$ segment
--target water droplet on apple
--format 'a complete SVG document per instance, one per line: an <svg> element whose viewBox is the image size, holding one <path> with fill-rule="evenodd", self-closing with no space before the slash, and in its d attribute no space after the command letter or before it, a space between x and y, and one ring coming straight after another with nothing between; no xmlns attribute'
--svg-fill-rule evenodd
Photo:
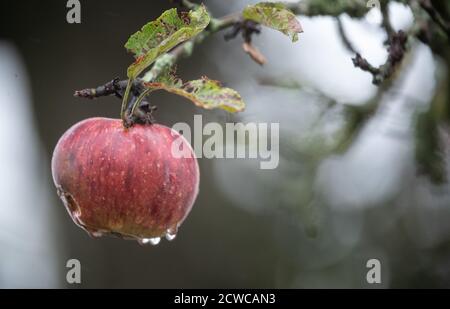
<svg viewBox="0 0 450 309"><path fill-rule="evenodd" d="M156 237L154 238L150 238L149 241L151 245L158 245L160 242L161 238L160 237Z"/></svg>
<svg viewBox="0 0 450 309"><path fill-rule="evenodd" d="M154 245L158 245L160 242L161 238L160 237L157 237L153 238L143 238L138 240L138 243L141 245L147 245L149 244Z"/></svg>
<svg viewBox="0 0 450 309"><path fill-rule="evenodd" d="M104 234L102 232L96 231L92 231L94 232L88 232L91 237L95 238L99 238L103 236Z"/></svg>
<svg viewBox="0 0 450 309"><path fill-rule="evenodd" d="M166 230L165 238L169 241L171 241L175 239L178 231L178 226L176 225Z"/></svg>
<svg viewBox="0 0 450 309"><path fill-rule="evenodd" d="M169 231L171 230L168 230L165 235L165 238L169 241L171 241L175 239L176 237L176 233L173 234Z"/></svg>
<svg viewBox="0 0 450 309"><path fill-rule="evenodd" d="M141 245L147 245L149 243L149 239L144 238L142 239L138 239L138 243Z"/></svg>

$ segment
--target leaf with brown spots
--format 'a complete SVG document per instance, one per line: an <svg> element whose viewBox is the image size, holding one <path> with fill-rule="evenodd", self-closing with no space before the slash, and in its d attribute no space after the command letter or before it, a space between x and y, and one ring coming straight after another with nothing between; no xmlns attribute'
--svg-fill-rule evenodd
<svg viewBox="0 0 450 309"><path fill-rule="evenodd" d="M293 43L298 40L298 33L303 32L302 26L294 14L281 3L267 2L262 2L255 5L250 5L245 8L242 15L243 15L244 19L251 20L265 26L279 31L290 37Z"/></svg>
<svg viewBox="0 0 450 309"><path fill-rule="evenodd" d="M157 19L143 26L142 29L131 36L125 45L126 49L135 55L136 60L128 69L128 77L132 79L136 78L140 73L148 67L161 55L167 52L174 47L179 44L190 39L198 34L206 28L210 21L210 17L204 5L200 5L197 9L189 12L180 16L175 8L166 11Z"/></svg>
<svg viewBox="0 0 450 309"><path fill-rule="evenodd" d="M217 81L208 79L207 77L202 77L201 79L184 82L173 73L166 70L153 82L143 84L147 87L155 90L160 89L182 96L190 100L197 106L207 109L214 109L219 108L232 113L243 111L245 107L245 104L238 92L232 89L224 87Z"/></svg>

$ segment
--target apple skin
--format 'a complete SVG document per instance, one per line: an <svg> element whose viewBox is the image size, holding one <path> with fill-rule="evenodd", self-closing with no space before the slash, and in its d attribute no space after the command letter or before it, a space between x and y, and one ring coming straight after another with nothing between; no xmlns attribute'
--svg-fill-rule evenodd
<svg viewBox="0 0 450 309"><path fill-rule="evenodd" d="M104 118L90 118L76 124L63 135L55 148L52 160L52 175L59 194L74 222L95 237L110 234L128 239L135 239L141 242L147 239L175 235L179 226L190 212L199 190L199 169L197 160L189 143L177 132L167 127L158 124L146 125L135 125L125 130L121 120ZM176 158L172 154L172 142L177 139L180 145L192 153L189 157Z"/></svg>

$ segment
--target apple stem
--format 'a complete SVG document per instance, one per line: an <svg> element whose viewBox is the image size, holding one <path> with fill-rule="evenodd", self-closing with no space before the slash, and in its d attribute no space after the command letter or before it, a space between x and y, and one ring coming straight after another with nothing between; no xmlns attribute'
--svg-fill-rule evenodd
<svg viewBox="0 0 450 309"><path fill-rule="evenodd" d="M153 112L157 109L156 106L152 106L149 102L145 100L146 96L155 89L146 89L138 95L133 95L132 99L128 107L125 112L125 118L123 121L124 127L128 128L132 126L137 123L144 124L152 124L156 121L153 116Z"/></svg>
<svg viewBox="0 0 450 309"><path fill-rule="evenodd" d="M120 80L116 78L96 88L91 88L75 91L74 96L89 99L94 99L105 96L110 96L112 95L123 100L124 107L122 107L121 114L125 127L129 127L136 123L147 124L155 123L152 114L156 109L156 107L151 106L149 102L145 100L146 96L151 92L150 89L144 87L142 79L138 78L133 81L128 92L128 97L130 98L129 103L124 100L125 96L126 90L129 84L129 80Z"/></svg>
<svg viewBox="0 0 450 309"><path fill-rule="evenodd" d="M135 115L136 111L136 108L141 104L145 97L153 91L153 89L147 88L141 93L132 106L130 114L133 115Z"/></svg>
<svg viewBox="0 0 450 309"><path fill-rule="evenodd" d="M121 109L121 120L122 118L124 125L126 122L126 117L127 117L126 113L128 101L128 97L131 90L133 84L133 80L131 79L129 79L127 83L127 85L124 96L123 97Z"/></svg>

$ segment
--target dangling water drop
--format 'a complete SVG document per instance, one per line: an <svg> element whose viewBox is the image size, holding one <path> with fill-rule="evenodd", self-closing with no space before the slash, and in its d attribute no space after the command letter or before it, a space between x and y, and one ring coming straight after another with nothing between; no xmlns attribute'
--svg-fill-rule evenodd
<svg viewBox="0 0 450 309"><path fill-rule="evenodd" d="M154 245L158 245L160 242L161 238L160 237L156 237L154 238L150 238L149 240L150 244Z"/></svg>
<svg viewBox="0 0 450 309"><path fill-rule="evenodd" d="M154 245L158 245L160 242L161 238L160 237L157 237L153 238L146 238L138 239L138 243L141 245L147 245L149 244Z"/></svg>
<svg viewBox="0 0 450 309"><path fill-rule="evenodd" d="M175 225L166 230L165 237L168 241L171 241L175 239L178 231L178 225Z"/></svg>
<svg viewBox="0 0 450 309"><path fill-rule="evenodd" d="M145 238L141 238L143 239L138 239L138 243L141 245L145 245L149 244L150 240L151 239Z"/></svg>
<svg viewBox="0 0 450 309"><path fill-rule="evenodd" d="M175 239L176 238L176 234L171 234L168 230L165 235L165 238L169 241L171 241Z"/></svg>
<svg viewBox="0 0 450 309"><path fill-rule="evenodd" d="M104 234L102 231L100 231L95 229L91 229L84 227L86 228L84 228L86 232L87 232L90 237L95 238L99 238L105 235Z"/></svg>
<svg viewBox="0 0 450 309"><path fill-rule="evenodd" d="M95 232L90 232L91 237L95 238L99 238L103 236L103 233L98 231L93 231Z"/></svg>

